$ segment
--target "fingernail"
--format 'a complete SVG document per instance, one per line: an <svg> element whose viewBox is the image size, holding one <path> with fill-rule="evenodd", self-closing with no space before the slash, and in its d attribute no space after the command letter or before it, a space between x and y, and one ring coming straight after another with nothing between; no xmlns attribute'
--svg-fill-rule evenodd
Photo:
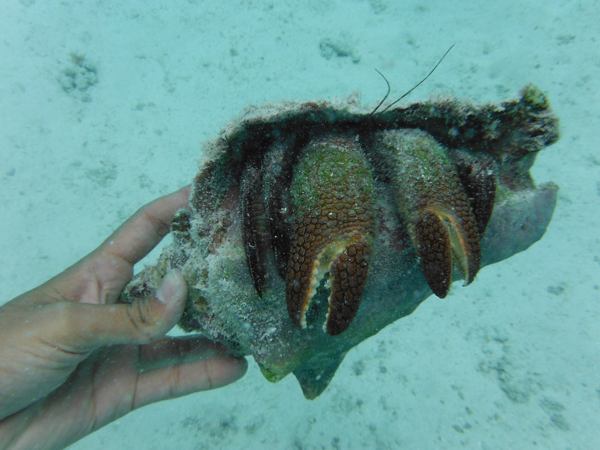
<svg viewBox="0 0 600 450"><path fill-rule="evenodd" d="M177 271L173 270L168 272L163 279L161 284L156 293L156 298L163 303L169 303L178 299L182 296L185 289L185 283L181 274Z"/></svg>

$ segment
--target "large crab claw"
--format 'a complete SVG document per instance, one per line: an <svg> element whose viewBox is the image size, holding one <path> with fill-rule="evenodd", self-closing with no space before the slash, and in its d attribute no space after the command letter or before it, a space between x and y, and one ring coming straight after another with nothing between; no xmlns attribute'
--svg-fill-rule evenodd
<svg viewBox="0 0 600 450"><path fill-rule="evenodd" d="M428 206L419 212L416 222L411 225L413 237L424 275L431 289L438 297L443 298L447 295L452 279L453 261L457 262L467 285L471 282L479 269L480 261L479 236L474 233L474 218L472 214L458 213L450 208Z"/></svg>
<svg viewBox="0 0 600 450"><path fill-rule="evenodd" d="M302 327L306 327L306 315L312 299L318 286L329 273L329 278L327 282L329 290L327 317L324 326L325 331L331 335L337 335L346 329L354 317L359 307L363 288L367 278L370 246L361 236L352 236L348 238L340 237L324 247L315 256L307 258L301 257L301 253L292 253L293 257L292 266L288 272L287 303L290 315L296 323Z"/></svg>
<svg viewBox="0 0 600 450"><path fill-rule="evenodd" d="M452 281L452 274L455 262L468 285L475 278L480 266L480 236L492 212L494 180L486 178L488 171L461 171L459 176L456 165L432 136L419 130L397 130L378 133L372 147L386 160L387 177L392 180L399 214L406 224L421 264L424 275L433 293L442 299L447 295Z"/></svg>
<svg viewBox="0 0 600 450"><path fill-rule="evenodd" d="M303 149L291 183L290 191L292 211L290 256L287 264L286 285L286 298L289 314L292 320L301 327L307 327L306 316L313 297L322 281L329 275L327 286L329 291L327 318L323 328L331 335L339 334L347 328L358 310L362 293L367 277L373 222L373 191L371 170L357 142L348 136L336 136L310 143Z"/></svg>

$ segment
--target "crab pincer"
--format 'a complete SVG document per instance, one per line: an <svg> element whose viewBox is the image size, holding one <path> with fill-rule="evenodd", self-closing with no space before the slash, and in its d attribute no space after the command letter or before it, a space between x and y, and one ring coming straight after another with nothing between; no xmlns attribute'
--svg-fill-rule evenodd
<svg viewBox="0 0 600 450"><path fill-rule="evenodd" d="M373 230L374 215L372 210L373 200L373 189L371 169L357 141L349 136L329 136L310 143L303 149L291 183L290 191L292 208L290 257L288 263L286 279L286 298L289 314L293 321L303 328L307 326L307 312L320 284L326 280L325 287L329 289L327 316L324 326L325 331L331 335L339 334L347 328L358 310L362 293L367 277Z"/></svg>
<svg viewBox="0 0 600 450"><path fill-rule="evenodd" d="M392 183L399 215L405 223L419 259L424 276L434 294L442 299L448 294L455 264L465 279L465 284L472 282L480 267L480 238L491 213L494 196L490 191L495 187L493 180L485 178L479 171L470 175L461 170L460 175L456 165L432 136L420 130L398 130L378 132L373 144L376 152L385 159L388 176Z"/></svg>

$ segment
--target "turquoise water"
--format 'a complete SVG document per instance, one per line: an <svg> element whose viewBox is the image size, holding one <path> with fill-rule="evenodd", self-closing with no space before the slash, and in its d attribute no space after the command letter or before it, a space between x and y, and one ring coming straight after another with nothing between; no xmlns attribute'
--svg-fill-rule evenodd
<svg viewBox="0 0 600 450"><path fill-rule="evenodd" d="M544 237L525 252L482 270L468 289L456 288L445 303L429 298L414 314L398 321L349 353L329 388L318 400L306 401L292 376L274 385L265 380L252 360L246 377L229 387L147 406L116 421L72 446L76 449L454 449L600 449L600 237L600 142L595 132L600 126L599 1L567 1L433 2L378 0L242 1L54 2L5 0L0 17L0 163L2 218L0 222L0 303L30 289L84 256L142 204L191 182L202 154L202 143L213 138L247 107L273 102L344 99L355 94L366 107L375 105L386 89L374 67L385 73L397 93L408 89L424 76L450 44L456 45L439 69L404 102L452 96L475 102L497 102L513 98L530 81L546 92L561 123L561 140L540 154L532 171L536 182L554 181L561 188L554 217ZM139 266L156 261L156 250Z"/></svg>

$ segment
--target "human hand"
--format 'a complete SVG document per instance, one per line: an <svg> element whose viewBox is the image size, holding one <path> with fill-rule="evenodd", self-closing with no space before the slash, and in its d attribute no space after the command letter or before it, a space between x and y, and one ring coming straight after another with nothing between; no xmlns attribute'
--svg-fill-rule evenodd
<svg viewBox="0 0 600 450"><path fill-rule="evenodd" d="M178 321L184 309L187 287L180 274L173 272L167 275L154 296L127 304L116 304L120 292L133 275L133 266L155 246L169 230L169 223L175 212L186 205L189 191L185 188L144 206L98 248L62 273L40 286L14 299L0 308L0 448L47 449L62 448L127 413L146 404L202 390L217 388L234 381L243 375L246 369L246 361L228 355L226 350L200 337L171 338L164 336Z"/></svg>

